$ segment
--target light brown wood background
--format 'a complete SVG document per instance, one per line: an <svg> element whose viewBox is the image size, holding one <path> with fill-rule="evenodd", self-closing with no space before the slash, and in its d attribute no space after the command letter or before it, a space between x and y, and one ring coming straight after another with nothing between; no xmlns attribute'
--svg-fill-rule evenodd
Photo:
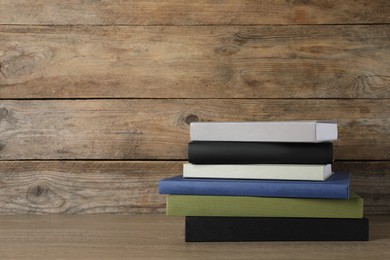
<svg viewBox="0 0 390 260"><path fill-rule="evenodd" d="M340 139L335 144L335 169L352 171L352 189L364 197L366 214L390 214L390 1L354 0L339 1L275 0L262 1L240 0L215 1L211 0L123 1L50 1L2 0L0 4L0 214L42 214L47 213L80 214L112 213L121 214L164 213L164 196L158 195L157 184L159 179L181 173L182 165L187 158L186 149L189 136L189 123L193 121L237 121L260 120L335 119L339 122Z"/></svg>

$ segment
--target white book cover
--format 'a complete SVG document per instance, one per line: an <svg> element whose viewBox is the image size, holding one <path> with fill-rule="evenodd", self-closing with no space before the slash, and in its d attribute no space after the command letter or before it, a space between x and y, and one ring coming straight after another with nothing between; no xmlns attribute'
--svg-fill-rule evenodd
<svg viewBox="0 0 390 260"><path fill-rule="evenodd" d="M208 165L185 163L183 166L183 177L188 178L218 178L241 179L264 179L287 180L302 180L323 181L333 174L331 167L331 164L323 165L286 164L256 164L234 165L222 165L220 164Z"/></svg>
<svg viewBox="0 0 390 260"><path fill-rule="evenodd" d="M248 122L192 122L190 125L190 137L191 141L231 141L264 142L321 142L337 140L338 134L336 121L329 121L303 120L301 121L270 121Z"/></svg>

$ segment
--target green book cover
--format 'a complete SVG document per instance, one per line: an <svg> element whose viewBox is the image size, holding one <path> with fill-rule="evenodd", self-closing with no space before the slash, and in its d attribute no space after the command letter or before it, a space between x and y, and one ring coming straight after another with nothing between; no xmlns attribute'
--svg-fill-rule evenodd
<svg viewBox="0 0 390 260"><path fill-rule="evenodd" d="M351 193L350 199L323 199L289 198L250 197L238 196L209 196L187 195L167 195L167 216L221 216L254 217L296 217L319 218L363 218L363 199L354 193Z"/></svg>

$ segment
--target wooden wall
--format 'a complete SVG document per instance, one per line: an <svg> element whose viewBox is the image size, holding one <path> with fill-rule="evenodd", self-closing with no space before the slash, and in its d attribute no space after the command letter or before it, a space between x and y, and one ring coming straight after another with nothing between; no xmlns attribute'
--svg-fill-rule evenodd
<svg viewBox="0 0 390 260"><path fill-rule="evenodd" d="M335 144L335 169L353 172L353 189L365 198L365 214L390 214L390 3L386 0L317 0L270 0L266 1L238 0L215 1L211 0L122 1L118 0L106 1L2 0L0 4L0 214L49 213L78 214L112 213L141 214L164 212L164 196L158 195L157 184L159 179L181 173L189 138L189 123L193 121L230 121L308 119L337 119L339 123L339 140Z"/></svg>

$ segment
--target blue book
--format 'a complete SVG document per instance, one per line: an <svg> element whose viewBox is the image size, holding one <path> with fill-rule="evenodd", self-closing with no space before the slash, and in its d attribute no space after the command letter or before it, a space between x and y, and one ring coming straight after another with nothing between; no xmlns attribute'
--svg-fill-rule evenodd
<svg viewBox="0 0 390 260"><path fill-rule="evenodd" d="M217 179L185 178L178 176L164 179L159 182L159 194L190 195L205 195L228 196L247 196L270 197L301 198L318 198L341 199L348 199L350 192L350 173L344 172L336 172L325 181L297 181L275 180L254 180L232 179Z"/></svg>

